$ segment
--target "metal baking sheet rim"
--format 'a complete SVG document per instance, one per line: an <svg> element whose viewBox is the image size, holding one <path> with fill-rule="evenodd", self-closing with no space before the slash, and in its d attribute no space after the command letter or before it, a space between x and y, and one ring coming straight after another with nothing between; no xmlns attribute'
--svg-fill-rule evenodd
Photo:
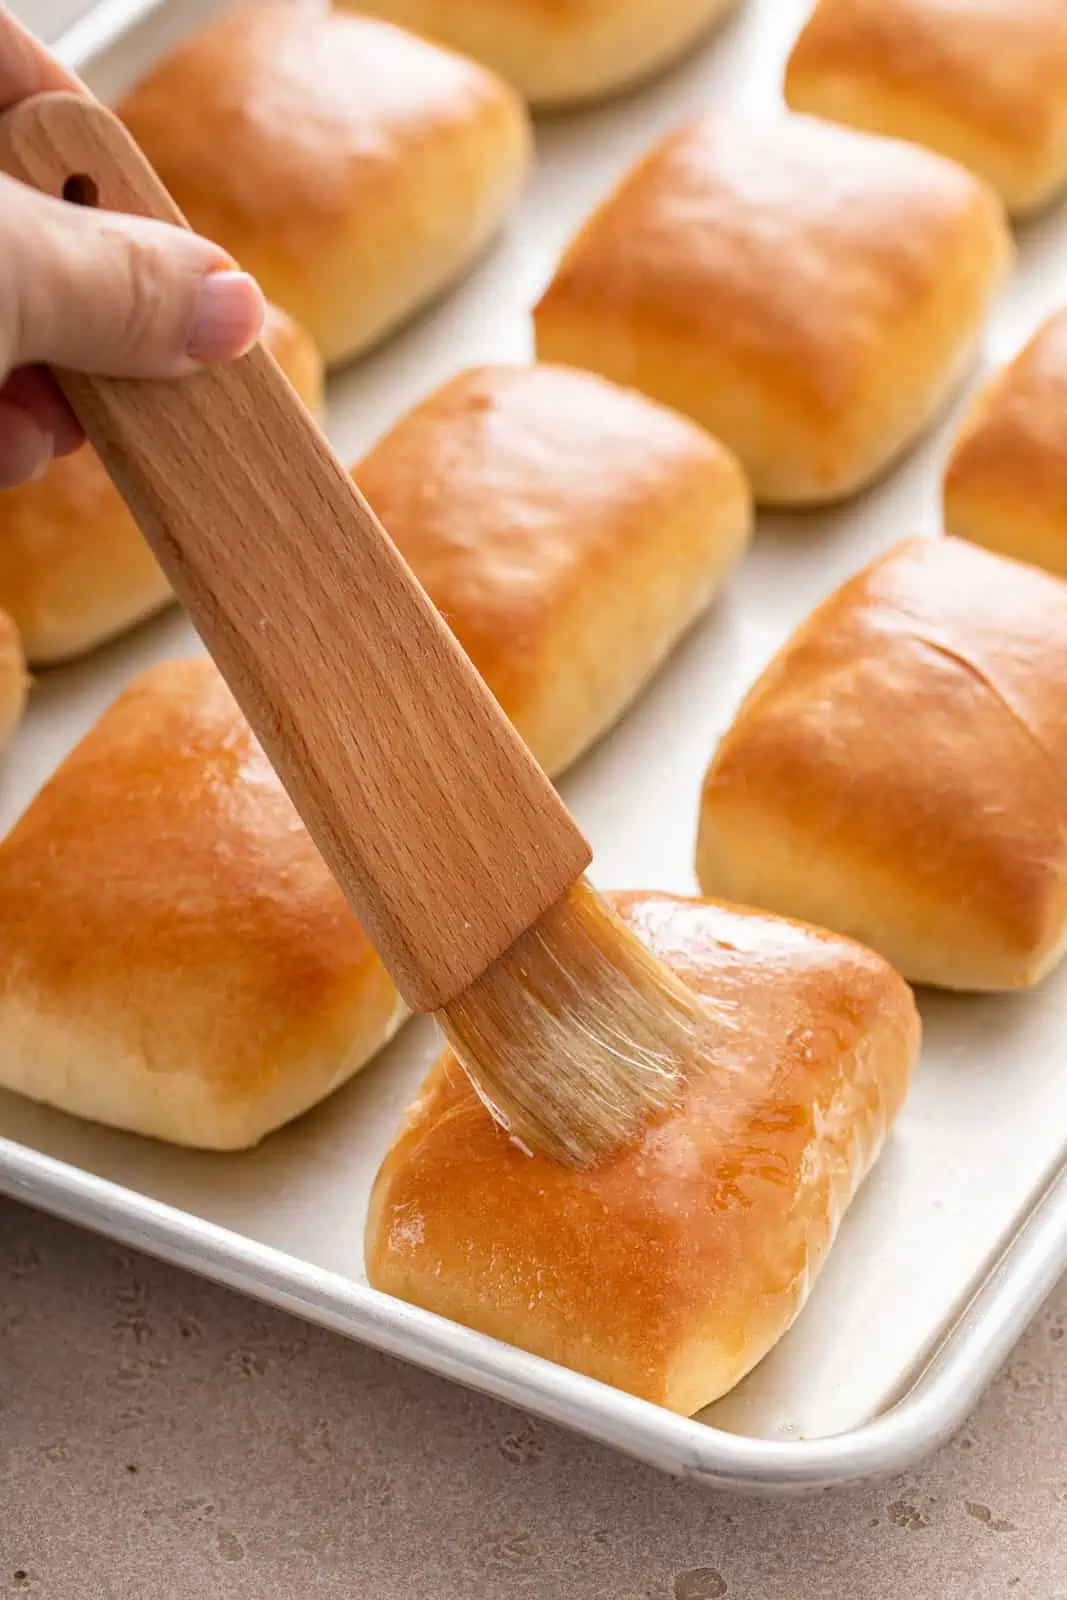
<svg viewBox="0 0 1067 1600"><path fill-rule="evenodd" d="M844 1432L814 1439L766 1440L735 1434L666 1411L295 1257L0 1136L0 1192L107 1236L554 1422L675 1475L713 1487L761 1493L806 1493L899 1473L955 1433L1067 1266L1067 1163L1058 1166L1003 1248L985 1267L980 1284L897 1397L876 1416ZM61 60L77 70L164 9L166 0L99 0L54 45Z"/></svg>
<svg viewBox="0 0 1067 1600"><path fill-rule="evenodd" d="M322 1269L15 1143L0 1138L0 1192L218 1282L305 1319L566 1427L676 1476L707 1486L765 1494L809 1493L887 1476L905 1469L941 1445L958 1429L1067 1266L1067 1165L1061 1166L922 1373L901 1399L872 1421L837 1436L779 1442L733 1435L653 1405L327 1270Z"/></svg>

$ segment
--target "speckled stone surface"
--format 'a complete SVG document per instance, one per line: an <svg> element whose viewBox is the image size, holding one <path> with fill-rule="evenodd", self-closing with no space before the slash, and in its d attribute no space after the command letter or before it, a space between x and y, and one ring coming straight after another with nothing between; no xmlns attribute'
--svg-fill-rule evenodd
<svg viewBox="0 0 1067 1600"><path fill-rule="evenodd" d="M0 1200L0 1595L48 1596L48 1600L302 1600L493 1600L504 1595L566 1600L973 1600L1067 1600L1067 1283L1053 1297L970 1423L951 1445L919 1471L861 1492L788 1503L708 1495L401 1364L10 1203Z"/></svg>

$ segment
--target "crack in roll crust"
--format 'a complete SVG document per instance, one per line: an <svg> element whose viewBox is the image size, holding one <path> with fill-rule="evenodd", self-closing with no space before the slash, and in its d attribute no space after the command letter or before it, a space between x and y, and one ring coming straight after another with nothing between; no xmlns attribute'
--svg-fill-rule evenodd
<svg viewBox="0 0 1067 1600"><path fill-rule="evenodd" d="M908 988L877 956L833 935L733 907L636 892L612 897L617 910L661 961L733 1023L735 1044L694 1074L682 1105L649 1126L620 1155L584 1172L521 1153L496 1126L448 1051L435 1065L383 1162L372 1193L366 1229L366 1270L374 1286L679 1412L692 1413L724 1393L767 1353L800 1311L848 1206L903 1102L918 1047L919 1023Z"/></svg>
<svg viewBox="0 0 1067 1600"><path fill-rule="evenodd" d="M1046 203L1067 181L1067 0L820 0L792 52L785 78L786 101L796 109L870 131L910 139L960 161L997 189L1012 212L1023 215Z"/></svg>
<svg viewBox="0 0 1067 1600"><path fill-rule="evenodd" d="M535 313L539 356L602 372L690 415L737 454L759 500L786 504L829 501L853 492L882 471L939 413L973 354L989 302L1012 258L1012 243L997 197L961 167L927 151L790 113L756 118L735 113L709 116L675 133L645 157L577 234Z"/></svg>
<svg viewBox="0 0 1067 1600"><path fill-rule="evenodd" d="M214 666L204 658L158 666L136 679L67 758L0 847L0 1085L80 1116L180 1144L213 1149L243 1149L322 1099L355 1073L388 1039L406 1015L392 983L313 846Z"/></svg>
<svg viewBox="0 0 1067 1600"><path fill-rule="evenodd" d="M240 6L209 23L150 70L117 109L194 228L226 248L260 283L265 293L306 326L328 363L346 360L376 341L456 279L490 243L524 180L532 151L528 118L516 92L486 69L383 22L328 10L271 4Z"/></svg>
<svg viewBox="0 0 1067 1600"><path fill-rule="evenodd" d="M1067 584L952 538L904 542L844 585L803 623L752 688L713 757L704 785L696 868L703 890L839 929L877 949L911 980L962 990L1010 989L1035 984L1058 961L1067 939L1067 601Z"/></svg>

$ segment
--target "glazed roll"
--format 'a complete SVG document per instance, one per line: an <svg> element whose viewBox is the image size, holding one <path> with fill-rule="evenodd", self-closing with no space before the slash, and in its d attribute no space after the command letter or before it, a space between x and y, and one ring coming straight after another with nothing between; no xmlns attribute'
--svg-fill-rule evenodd
<svg viewBox="0 0 1067 1600"><path fill-rule="evenodd" d="M902 543L844 585L804 622L752 688L713 757L703 788L696 869L703 891L813 921L864 941L915 982L962 990L1001 990L1032 986L1058 962L1067 939L1067 583L952 538Z"/></svg>
<svg viewBox="0 0 1067 1600"><path fill-rule="evenodd" d="M627 1148L592 1169L579 1171L523 1151L496 1125L450 1053L438 1060L385 1158L372 1191L365 1236L367 1276L377 1288L676 1411L690 1415L729 1390L770 1350L801 1310L844 1216L903 1102L920 1041L917 1014L908 988L878 956L833 935L742 909L654 894L615 895L615 906L637 934L705 999L719 1023L720 1043L675 1110L649 1125Z"/></svg>
<svg viewBox="0 0 1067 1600"><path fill-rule="evenodd" d="M172 601L171 590L134 521L91 447L85 444L73 454L53 461L42 478L0 495L0 605L6 606L18 623L28 659L35 665L52 664L77 657L136 625ZM262 340L307 405L316 411L322 404L322 363L310 338L284 313L269 305Z"/></svg>
<svg viewBox="0 0 1067 1600"><path fill-rule="evenodd" d="M1067 183L1067 0L819 0L793 51L785 78L786 99L794 108L855 127L912 140L960 161L996 188L1013 214L1026 214L1045 203Z"/></svg>
<svg viewBox="0 0 1067 1600"><path fill-rule="evenodd" d="M543 0L377 0L341 0L348 8L372 14L405 26L478 59L507 77L534 106L550 107L590 101L618 91L666 66L694 45L737 5L737 0L585 0L579 5L545 5Z"/></svg>
<svg viewBox="0 0 1067 1600"><path fill-rule="evenodd" d="M5 750L25 708L27 684L24 658L18 631L11 617L0 609L0 757Z"/></svg>
<svg viewBox="0 0 1067 1600"><path fill-rule="evenodd" d="M975 351L989 302L1013 256L1002 205L988 188L953 162L913 146L790 114L759 118L732 112L706 118L670 136L638 165L578 233L535 313L539 357L588 368L689 414L738 455L759 501L790 505L831 501L856 491L885 469L940 413Z"/></svg>
<svg viewBox="0 0 1067 1600"><path fill-rule="evenodd" d="M229 1151L250 1146L342 1085L389 1039L406 1014L389 977L325 867L214 666L201 658L156 666L130 686L75 748L0 846L0 1085L76 1115L182 1145Z"/></svg>
<svg viewBox="0 0 1067 1600"><path fill-rule="evenodd" d="M539 365L477 369L457 377L403 418L355 470L355 478L498 700L546 771L557 775L617 719L682 635L721 589L752 531L750 495L742 471L728 451L684 417L587 373Z"/></svg>
<svg viewBox="0 0 1067 1600"><path fill-rule="evenodd" d="M226 12L172 51L133 88L117 109L194 228L227 249L312 335L328 364L346 360L377 341L459 276L489 244L518 193L530 162L531 138L525 109L514 89L483 67L383 22L318 7L251 3Z"/></svg>
<svg viewBox="0 0 1067 1600"><path fill-rule="evenodd" d="M948 463L943 487L946 531L1067 578L1067 314L1059 311L1042 326L1016 358L983 386L965 418Z"/></svg>

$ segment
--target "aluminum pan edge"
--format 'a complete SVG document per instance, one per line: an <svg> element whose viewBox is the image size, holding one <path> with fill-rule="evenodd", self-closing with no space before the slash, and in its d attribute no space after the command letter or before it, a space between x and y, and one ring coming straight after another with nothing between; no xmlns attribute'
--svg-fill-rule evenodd
<svg viewBox="0 0 1067 1600"><path fill-rule="evenodd" d="M674 1475L712 1487L760 1493L806 1493L898 1473L947 1440L961 1424L1067 1265L1067 1168L1061 1168L968 1305L924 1374L902 1399L879 1417L847 1433L825 1438L777 1442L731 1434L682 1417L332 1273L0 1137L0 1192L184 1268L594 1439Z"/></svg>

